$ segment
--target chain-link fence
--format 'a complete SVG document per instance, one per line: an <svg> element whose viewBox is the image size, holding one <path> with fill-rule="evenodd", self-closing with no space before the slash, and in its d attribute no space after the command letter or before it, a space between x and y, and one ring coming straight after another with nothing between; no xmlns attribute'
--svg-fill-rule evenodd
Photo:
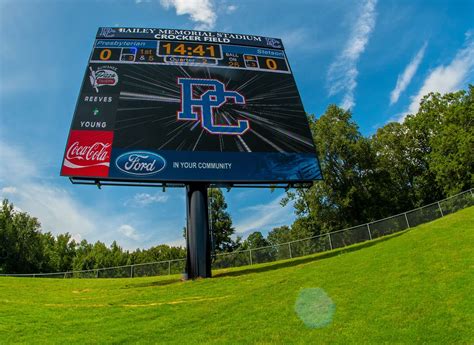
<svg viewBox="0 0 474 345"><path fill-rule="evenodd" d="M339 248L389 235L439 218L467 207L474 205L474 198L473 189L466 191L443 200L397 215L365 224L308 238L270 246L217 254L212 265L213 269L237 267L294 258ZM180 259L97 269L80 271L52 273L22 274L0 274L0 276L34 277L53 278L107 278L136 277L167 275L183 273L185 269L186 258Z"/></svg>

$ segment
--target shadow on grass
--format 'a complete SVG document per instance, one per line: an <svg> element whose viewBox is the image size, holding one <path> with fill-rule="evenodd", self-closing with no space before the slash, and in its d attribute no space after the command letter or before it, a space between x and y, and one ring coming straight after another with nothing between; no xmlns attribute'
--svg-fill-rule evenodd
<svg viewBox="0 0 474 345"><path fill-rule="evenodd" d="M276 261L260 264L256 267L250 266L247 268L235 271L216 273L213 277L215 278L239 276L248 274L264 272L295 266L336 256L370 247L389 240L393 238L401 236L409 230L407 230L379 238L372 241L368 241L337 249L330 251L292 259L280 262Z"/></svg>
<svg viewBox="0 0 474 345"><path fill-rule="evenodd" d="M260 273L303 264L328 258L356 251L373 246L404 234L409 230L406 230L370 241L360 243L326 252L318 253L289 260L268 262L268 263L257 264L256 266L249 266L235 270L217 273L212 277L216 278L240 276L255 273ZM123 287L123 289L127 289L164 286L170 285L182 282L181 278L174 278L172 279L159 280L148 282L128 284Z"/></svg>
<svg viewBox="0 0 474 345"><path fill-rule="evenodd" d="M122 289L142 288L146 287L150 287L165 286L170 285L181 282L181 279L177 278L173 279L159 280L156 281L140 283L130 284L125 285Z"/></svg>

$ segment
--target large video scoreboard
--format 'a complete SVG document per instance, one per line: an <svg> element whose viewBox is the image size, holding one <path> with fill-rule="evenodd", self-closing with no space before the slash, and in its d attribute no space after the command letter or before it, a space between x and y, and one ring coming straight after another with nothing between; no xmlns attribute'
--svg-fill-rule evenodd
<svg viewBox="0 0 474 345"><path fill-rule="evenodd" d="M61 174L75 178L98 180L154 182L272 183L289 182L306 182L320 179L321 175L314 145L306 116L281 40L258 36L190 30L139 28L99 28L81 89L66 147Z"/></svg>

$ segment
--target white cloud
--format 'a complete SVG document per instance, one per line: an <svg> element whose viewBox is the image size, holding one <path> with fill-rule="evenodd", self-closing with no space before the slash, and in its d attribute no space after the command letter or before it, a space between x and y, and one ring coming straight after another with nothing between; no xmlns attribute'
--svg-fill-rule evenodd
<svg viewBox="0 0 474 345"><path fill-rule="evenodd" d="M407 110L396 118L397 121L402 122L408 114L414 114L418 112L420 101L428 93L433 92L446 93L456 91L462 88L464 83L468 81L471 78L474 71L474 40L472 40L470 35L466 35L468 40L463 48L459 49L452 61L447 65L441 65L432 70L426 78L422 86L417 93L417 94L411 97L411 102Z"/></svg>
<svg viewBox="0 0 474 345"><path fill-rule="evenodd" d="M21 180L33 177L38 175L38 170L35 164L27 159L26 159L24 154L18 150L15 146L5 143L7 142L0 141L0 163L1 161L0 178L3 180L8 178L15 180Z"/></svg>
<svg viewBox="0 0 474 345"><path fill-rule="evenodd" d="M284 45L285 49L292 48L297 48L299 53L303 49L313 50L314 45L309 43L310 40L312 40L311 34L309 34L307 29L303 28L295 28L295 29L282 33L279 37L281 38Z"/></svg>
<svg viewBox="0 0 474 345"><path fill-rule="evenodd" d="M36 184L26 184L22 189L22 207L28 210L32 210L33 215L38 216L43 225L43 230L57 233L68 232L83 235L89 234L94 232L98 223L91 220L95 218L100 219L95 215L88 215L88 209L76 202L66 190L48 185Z"/></svg>
<svg viewBox="0 0 474 345"><path fill-rule="evenodd" d="M136 193L133 198L125 202L125 206L143 207L154 203L164 203L169 199L168 195L167 195L156 193L154 195L146 193Z"/></svg>
<svg viewBox="0 0 474 345"><path fill-rule="evenodd" d="M128 238L129 238L136 241L140 240L141 236L140 235L136 230L135 228L130 225L126 224L122 224L118 229L119 232Z"/></svg>
<svg viewBox="0 0 474 345"><path fill-rule="evenodd" d="M293 203L289 203L284 207L280 206L280 201L284 195L280 195L269 203L265 204L261 204L245 208L246 213L251 215L239 221L235 227L237 233L245 233L253 231L259 231L270 230L275 227L290 224L293 220L293 211L294 213Z"/></svg>
<svg viewBox="0 0 474 345"><path fill-rule="evenodd" d="M426 41L424 44L414 57L406 67L402 74L398 74L397 82L395 87L392 91L390 95L390 105L391 105L397 102L399 98L401 93L404 91L411 81L419 66L424 56L427 45Z"/></svg>
<svg viewBox="0 0 474 345"><path fill-rule="evenodd" d="M226 8L226 14L230 14L236 11L238 7L235 5L228 5Z"/></svg>
<svg viewBox="0 0 474 345"><path fill-rule="evenodd" d="M97 240L101 236L113 230L113 224L104 228L103 223L104 216L92 205L83 204L75 200L69 191L51 184L49 179L42 176L41 172L36 168L34 161L29 159L25 153L16 147L0 141L0 161L2 165L0 172L0 181L7 186L2 188L2 192L15 190L11 201L20 209L37 218L41 223L43 231L50 231L54 234L69 232L75 238L79 239L87 236L89 240Z"/></svg>
<svg viewBox="0 0 474 345"><path fill-rule="evenodd" d="M0 193L5 194L15 194L17 193L17 189L15 187L11 186L6 186L8 187L3 187L0 191Z"/></svg>
<svg viewBox="0 0 474 345"><path fill-rule="evenodd" d="M367 0L361 8L360 14L352 29L350 36L343 51L330 66L327 77L327 81L329 88L329 96L344 92L343 100L340 106L346 109L352 108L355 104L354 97L354 91L357 85L358 70L356 65L360 56L365 50L370 35L375 25L376 11L375 13L376 0Z"/></svg>
<svg viewBox="0 0 474 345"><path fill-rule="evenodd" d="M199 30L208 30L214 28L217 17L213 4L210 0L159 0L162 6L167 9L174 7L177 15L189 15L191 20L198 24L194 27Z"/></svg>
<svg viewBox="0 0 474 345"><path fill-rule="evenodd" d="M180 247L186 247L186 240L182 237L176 240L171 241L167 241L167 243L169 246Z"/></svg>

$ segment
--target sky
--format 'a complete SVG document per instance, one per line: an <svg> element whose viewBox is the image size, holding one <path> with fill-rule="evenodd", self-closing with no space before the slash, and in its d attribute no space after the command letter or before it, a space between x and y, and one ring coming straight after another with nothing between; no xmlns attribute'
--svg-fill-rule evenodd
<svg viewBox="0 0 474 345"><path fill-rule="evenodd" d="M419 101L424 94L433 91L444 93L467 88L468 83L474 83L474 1L461 0L441 1L310 0L306 1L156 0L50 1L0 0L0 39L2 46L0 53L0 198L8 198L18 209L38 218L44 230L55 234L69 232L75 240L101 241L109 245L115 239L124 249L148 248L157 244L184 245L182 230L185 223L185 193L183 189L166 189L139 187L97 187L72 185L67 178L58 176L66 141L81 84L98 27L137 27L195 29L250 34L282 38L306 111L319 118L330 103L350 110L364 135L374 134L378 128L391 121L402 121L406 115L417 111ZM266 234L274 227L291 224L295 217L292 205L281 207L280 201L285 192L260 189L233 189L224 192L237 234L244 237L256 230Z"/></svg>

